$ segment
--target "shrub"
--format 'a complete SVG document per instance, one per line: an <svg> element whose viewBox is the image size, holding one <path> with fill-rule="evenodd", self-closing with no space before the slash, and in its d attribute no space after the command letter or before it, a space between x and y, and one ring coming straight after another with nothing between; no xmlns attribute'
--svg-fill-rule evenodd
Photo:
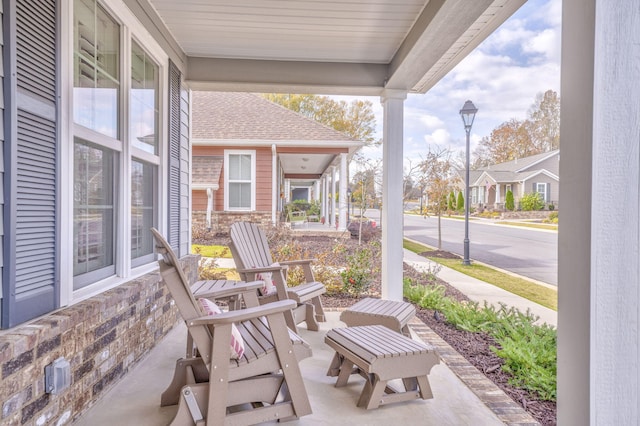
<svg viewBox="0 0 640 426"><path fill-rule="evenodd" d="M343 290L347 293L353 295L358 296L367 291L373 280L373 276L376 272L378 267L378 261L379 243L372 242L363 247L358 247L353 254L347 256L347 264L345 269L341 273L343 284Z"/></svg>
<svg viewBox="0 0 640 426"><path fill-rule="evenodd" d="M462 191L461 191L459 192L458 193L457 200L457 204L456 209L459 211L463 211L465 207L464 204L464 197Z"/></svg>
<svg viewBox="0 0 640 426"><path fill-rule="evenodd" d="M520 200L521 207L523 211L535 211L540 210L544 208L544 202L540 193L534 192L532 192L534 193L529 193L522 196Z"/></svg>
<svg viewBox="0 0 640 426"><path fill-rule="evenodd" d="M442 313L447 323L459 329L475 333L487 333L496 340L497 346L490 349L505 361L502 369L511 376L509 381L512 385L534 392L543 400L556 400L556 393L557 334L555 329L546 325L538 326L533 323L538 319L529 312L523 313L516 309L510 308L503 304L498 308L485 304L481 307L477 302L459 302L444 295L442 286L416 284L408 280L404 280L404 293L407 299L423 307Z"/></svg>
<svg viewBox="0 0 640 426"><path fill-rule="evenodd" d="M555 210L555 205L553 203L549 203L548 206L548 210L551 211Z"/></svg>
<svg viewBox="0 0 640 426"><path fill-rule="evenodd" d="M454 210L456 206L456 202L455 195L453 191L451 191L448 198L448 210L450 211Z"/></svg>
<svg viewBox="0 0 640 426"><path fill-rule="evenodd" d="M511 211L513 211L515 208L514 198L513 193L510 189L506 192L505 199L505 206L506 210Z"/></svg>

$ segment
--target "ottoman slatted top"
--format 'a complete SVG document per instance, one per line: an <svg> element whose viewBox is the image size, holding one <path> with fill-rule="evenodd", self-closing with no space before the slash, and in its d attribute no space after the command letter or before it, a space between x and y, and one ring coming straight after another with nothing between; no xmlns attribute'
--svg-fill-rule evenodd
<svg viewBox="0 0 640 426"><path fill-rule="evenodd" d="M419 398L428 399L433 397L427 376L433 366L439 363L439 359L434 349L424 343L418 342L380 325L373 325L331 329L325 337L325 342L336 351L327 373L328 376L338 377L335 387L342 387L346 385L350 375L356 372L361 374L366 380L357 405L369 409L374 409L383 404L411 400ZM389 380L402 379L404 389L391 386Z"/></svg>
<svg viewBox="0 0 640 426"><path fill-rule="evenodd" d="M341 313L340 320L350 327L356 326L373 325L383 325L390 329L408 336L410 335L407 324L415 315L416 310L414 305L407 302L376 299L372 298L365 298Z"/></svg>

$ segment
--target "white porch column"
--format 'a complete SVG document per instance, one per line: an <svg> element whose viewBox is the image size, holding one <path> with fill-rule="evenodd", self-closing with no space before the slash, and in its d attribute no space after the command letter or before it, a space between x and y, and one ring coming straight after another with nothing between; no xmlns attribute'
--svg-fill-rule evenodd
<svg viewBox="0 0 640 426"><path fill-rule="evenodd" d="M339 225L338 230L342 231L346 230L347 222L348 207L347 202L347 191L348 177L347 168L348 158L347 160L348 153L341 153L340 174L339 197L339 217L338 223Z"/></svg>
<svg viewBox="0 0 640 426"><path fill-rule="evenodd" d="M383 106L383 196L382 223L382 299L401 301L403 296L403 202L402 198L403 174L403 105L407 92L398 90L385 90L381 98Z"/></svg>
<svg viewBox="0 0 640 426"><path fill-rule="evenodd" d="M272 223L275 227L278 221L278 210L279 188L278 177L277 156L277 152L276 145L272 144L272 202Z"/></svg>
<svg viewBox="0 0 640 426"><path fill-rule="evenodd" d="M323 177L323 196L322 194L323 202L323 215L325 219L325 225L329 225L329 193L328 189L329 187L328 176L326 175L324 176Z"/></svg>
<svg viewBox="0 0 640 426"><path fill-rule="evenodd" d="M336 193L336 167L332 165L331 170L331 189L330 196L331 194L330 202L330 206L331 226L335 229L336 219L335 197Z"/></svg>
<svg viewBox="0 0 640 426"><path fill-rule="evenodd" d="M496 182L496 196L495 203L497 204L501 202L501 188L500 184Z"/></svg>
<svg viewBox="0 0 640 426"><path fill-rule="evenodd" d="M640 35L637 30L640 18L637 0L621 0L614 4L601 0L563 0L561 132L562 148L560 175L563 223L558 236L559 288L558 331L558 425L604 425L637 424L640 414L640 327L640 265L640 152L638 141L640 82L637 77L638 58L640 54ZM624 197L618 196L624 187Z"/></svg>

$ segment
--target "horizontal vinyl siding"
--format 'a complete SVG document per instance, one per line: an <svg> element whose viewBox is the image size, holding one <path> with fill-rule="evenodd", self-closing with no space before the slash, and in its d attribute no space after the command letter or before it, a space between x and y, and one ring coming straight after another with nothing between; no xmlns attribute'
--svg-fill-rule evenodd
<svg viewBox="0 0 640 426"><path fill-rule="evenodd" d="M272 155L270 149L258 149L256 152L256 203L256 211L270 211L272 203Z"/></svg>
<svg viewBox="0 0 640 426"><path fill-rule="evenodd" d="M192 211L206 211L208 199L206 190L192 190ZM214 208L215 211L215 205Z"/></svg>
<svg viewBox="0 0 640 426"><path fill-rule="evenodd" d="M4 152L5 148L4 143L5 136L4 127L4 55L4 40L0 35L0 98L2 102L0 105L0 192L1 190L0 197L0 302L1 302L3 295L3 284L2 279L3 275L4 255L4 185ZM3 2L0 2L0 34L3 34ZM2 318L2 304L0 303L0 318Z"/></svg>
<svg viewBox="0 0 640 426"><path fill-rule="evenodd" d="M256 148L246 147L247 151L256 151L256 211L270 211L272 199L272 156L270 148ZM225 149L229 149L238 150L238 147L221 146L193 146L193 156L224 156ZM221 172L220 189L214 193L214 211L224 211L224 193L225 189L224 178L224 166ZM194 211L200 210L205 211L207 200L205 191L193 191L193 207Z"/></svg>

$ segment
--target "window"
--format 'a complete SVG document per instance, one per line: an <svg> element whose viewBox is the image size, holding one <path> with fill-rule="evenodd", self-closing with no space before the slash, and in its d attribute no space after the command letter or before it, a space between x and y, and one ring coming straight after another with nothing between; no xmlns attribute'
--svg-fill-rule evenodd
<svg viewBox="0 0 640 426"><path fill-rule="evenodd" d="M246 211L255 210L255 151L225 151L225 162L224 166L225 172L225 210L244 210Z"/></svg>
<svg viewBox="0 0 640 426"><path fill-rule="evenodd" d="M540 194L543 201L548 201L547 187L548 183L536 183L534 186L534 190L539 194Z"/></svg>
<svg viewBox="0 0 640 426"><path fill-rule="evenodd" d="M131 85L130 108L131 113L130 122L130 135L131 145L154 155L158 153L158 66L151 61L149 57L136 42L132 40L131 57Z"/></svg>
<svg viewBox="0 0 640 426"><path fill-rule="evenodd" d="M148 230L156 224L156 206L155 195L157 191L157 167L146 163L133 160L132 165L131 208L131 250L132 266L136 266L153 260L153 242L152 235Z"/></svg>
<svg viewBox="0 0 640 426"><path fill-rule="evenodd" d="M74 76L73 107L74 121L78 124L113 138L117 138L119 130L118 120L120 81L119 77L120 61L120 27L95 0L76 0L74 4Z"/></svg>
<svg viewBox="0 0 640 426"><path fill-rule="evenodd" d="M81 288L92 282L111 275L115 273L114 253L115 247L115 202L117 198L115 180L119 174L115 172L115 163L114 154L110 151L76 138L74 145L74 213L73 266L74 276L82 276L74 284L74 288Z"/></svg>
<svg viewBox="0 0 640 426"><path fill-rule="evenodd" d="M478 203L477 194L477 187L472 187L471 190L471 204L476 204Z"/></svg>
<svg viewBox="0 0 640 426"><path fill-rule="evenodd" d="M95 0L75 0L73 24L74 39L73 64L73 130L74 136L73 163L73 231L73 289L78 290L108 278L124 278L132 275L132 269L153 262L154 258L152 237L149 228L157 225L159 215L160 123L160 67L147 50L147 46L162 57L158 46L148 41L144 43L135 40L135 26L125 10L114 9L121 19L117 21ZM90 288L76 294L80 295L94 290ZM123 34L132 35L123 41ZM131 27L126 32L127 21Z"/></svg>

